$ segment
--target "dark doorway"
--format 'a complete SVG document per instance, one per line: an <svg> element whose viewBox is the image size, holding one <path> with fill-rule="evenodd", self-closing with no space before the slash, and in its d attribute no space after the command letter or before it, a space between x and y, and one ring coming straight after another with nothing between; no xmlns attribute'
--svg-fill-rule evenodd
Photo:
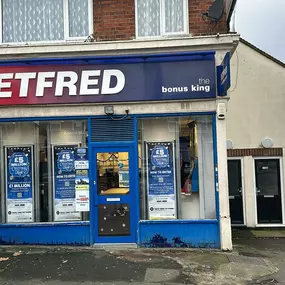
<svg viewBox="0 0 285 285"><path fill-rule="evenodd" d="M282 212L281 193L280 170L280 163L279 159L256 159L255 162L256 189L257 213L257 220L259 224L272 223L282 223Z"/></svg>
<svg viewBox="0 0 285 285"><path fill-rule="evenodd" d="M237 159L238 160L228 160L228 178L229 194L229 198L231 222L234 225L243 225L244 223L243 206L243 196L242 185L241 164L241 160Z"/></svg>

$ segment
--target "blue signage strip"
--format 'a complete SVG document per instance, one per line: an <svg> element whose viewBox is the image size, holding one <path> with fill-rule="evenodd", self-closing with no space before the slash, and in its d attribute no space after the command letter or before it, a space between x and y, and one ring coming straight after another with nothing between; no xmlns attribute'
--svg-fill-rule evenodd
<svg viewBox="0 0 285 285"><path fill-rule="evenodd" d="M54 220L58 221L79 220L81 217L80 213L76 212L75 197L75 146L54 146Z"/></svg>
<svg viewBox="0 0 285 285"><path fill-rule="evenodd" d="M33 169L32 171L33 163L33 155L31 146L18 147L6 147L6 167L8 168L6 171L6 182L7 196L6 200L7 214L7 222L33 222Z"/></svg>
<svg viewBox="0 0 285 285"><path fill-rule="evenodd" d="M221 65L217 67L217 73L218 91L218 96L225 96L227 95L227 91L230 87L231 83L230 70L230 52L226 53L224 60L223 60Z"/></svg>
<svg viewBox="0 0 285 285"><path fill-rule="evenodd" d="M149 142L146 144L147 154L147 184L149 216L150 219L171 219L176 218L176 187L175 170L174 147L174 142Z"/></svg>

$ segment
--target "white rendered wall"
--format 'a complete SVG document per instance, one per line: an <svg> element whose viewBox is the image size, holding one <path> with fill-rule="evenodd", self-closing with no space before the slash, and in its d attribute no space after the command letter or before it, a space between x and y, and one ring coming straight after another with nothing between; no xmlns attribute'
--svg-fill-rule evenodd
<svg viewBox="0 0 285 285"><path fill-rule="evenodd" d="M227 138L232 140L235 148L253 148L260 147L262 138L269 137L273 139L274 143L274 147L281 147L285 146L285 135L284 128L285 116L284 108L285 104L285 68L276 63L242 43L241 42L231 60L231 68L232 90L236 84L236 89L231 92L231 97L228 104L227 121ZM238 77L237 74L237 67L238 69Z"/></svg>
<svg viewBox="0 0 285 285"><path fill-rule="evenodd" d="M217 139L218 161L218 184L219 198L219 202L220 210L219 208L220 222L220 230L221 248L224 250L232 250L232 244L231 225L229 209L228 181L227 162L226 136L226 120L220 120L216 119L217 129Z"/></svg>
<svg viewBox="0 0 285 285"><path fill-rule="evenodd" d="M232 77L231 97L228 104L227 121L227 139L233 140L234 148L238 149L251 148L261 148L261 139L268 137L272 139L274 143L273 147L285 148L285 134L284 130L285 114L284 110L285 102L285 68L277 63L244 44L240 43L236 51L231 60L231 79ZM256 227L256 204L254 162L253 157L244 157L244 169L243 173L244 177L244 200L245 224L249 227ZM284 186L284 159L283 159L281 175L282 183Z"/></svg>
<svg viewBox="0 0 285 285"><path fill-rule="evenodd" d="M244 199L244 208L245 218L244 216L245 224L249 227L255 227L256 223L256 208L255 206L256 202L256 198L254 181L254 166L253 168L254 162L253 157L249 156L245 157L244 157L243 161L244 177L244 187L243 191Z"/></svg>

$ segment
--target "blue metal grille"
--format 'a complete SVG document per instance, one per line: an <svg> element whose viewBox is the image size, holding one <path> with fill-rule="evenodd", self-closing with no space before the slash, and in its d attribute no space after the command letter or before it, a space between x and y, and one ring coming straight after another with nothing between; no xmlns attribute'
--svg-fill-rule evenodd
<svg viewBox="0 0 285 285"><path fill-rule="evenodd" d="M134 119L119 120L105 119L92 119L91 122L91 142L105 142L128 141L133 141L134 139Z"/></svg>

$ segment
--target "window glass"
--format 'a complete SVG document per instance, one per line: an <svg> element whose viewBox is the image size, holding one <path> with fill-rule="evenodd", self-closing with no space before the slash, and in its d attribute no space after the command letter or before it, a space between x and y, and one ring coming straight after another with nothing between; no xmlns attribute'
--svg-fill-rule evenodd
<svg viewBox="0 0 285 285"><path fill-rule="evenodd" d="M80 37L88 35L89 25L89 21L88 0L68 0L69 16L69 36L72 37Z"/></svg>
<svg viewBox="0 0 285 285"><path fill-rule="evenodd" d="M139 153L140 185L141 219L152 219L156 220L175 219L212 219L216 218L215 205L214 170L212 129L212 118L209 116L200 116L198 117L174 117L143 119L139 120Z"/></svg>
<svg viewBox="0 0 285 285"><path fill-rule="evenodd" d="M160 35L160 1L158 0L137 0L137 11L138 33L139 38L140 37L151 36L156 36Z"/></svg>
<svg viewBox="0 0 285 285"><path fill-rule="evenodd" d="M170 34L181 33L185 33L187 29L185 26L186 11L184 11L186 6L186 0L137 0L136 14L137 20L137 37L149 37Z"/></svg>
<svg viewBox="0 0 285 285"><path fill-rule="evenodd" d="M113 153L115 152L109 153L97 153L97 181L98 187L97 187L99 195L120 195L129 193L129 152L119 152Z"/></svg>
<svg viewBox="0 0 285 285"><path fill-rule="evenodd" d="M64 9L68 7L69 35L71 37L75 37L88 36L89 32L88 19L88 0L68 0L2 0L2 10L3 38L3 42L22 42L45 41L64 40L69 38L65 38L64 23L66 14ZM67 6L63 4L67 2Z"/></svg>
<svg viewBox="0 0 285 285"><path fill-rule="evenodd" d="M184 0L165 0L165 32L168 33L173 33L182 32L185 30L184 25L184 15L185 11L183 11Z"/></svg>
<svg viewBox="0 0 285 285"><path fill-rule="evenodd" d="M89 173L88 150L86 143L87 131L85 121L65 121L37 122L29 122L5 123L0 125L1 146L1 185L2 223L50 222L76 221L89 220Z"/></svg>

